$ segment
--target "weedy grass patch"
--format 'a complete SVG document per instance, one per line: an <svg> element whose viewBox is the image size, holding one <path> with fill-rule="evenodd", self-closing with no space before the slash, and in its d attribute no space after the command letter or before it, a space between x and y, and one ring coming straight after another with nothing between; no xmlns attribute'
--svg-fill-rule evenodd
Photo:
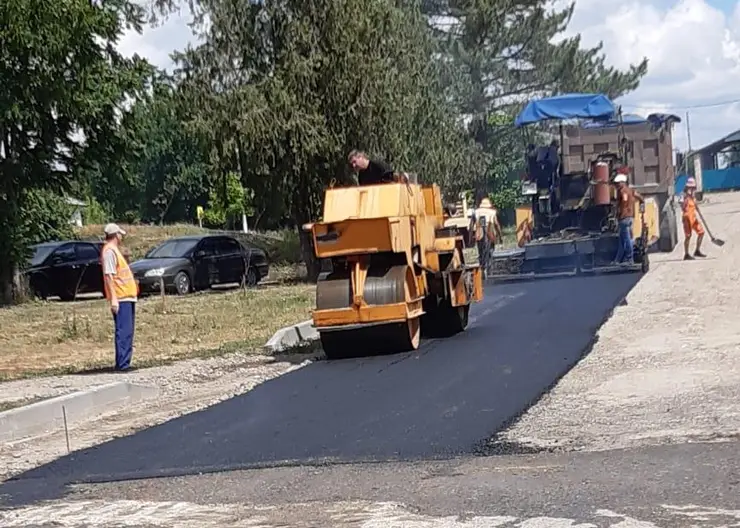
<svg viewBox="0 0 740 528"><path fill-rule="evenodd" d="M153 296L140 299L137 306L135 345L133 364L139 367L159 365L182 359L213 356L236 351L253 351L260 354L262 345L281 327L309 319L315 298L315 286L297 282L220 291L216 290L184 296ZM93 299L66 303L55 301L27 303L17 306L0 309L0 381L33 376L81 372L112 366L114 361L112 316L104 299Z"/></svg>

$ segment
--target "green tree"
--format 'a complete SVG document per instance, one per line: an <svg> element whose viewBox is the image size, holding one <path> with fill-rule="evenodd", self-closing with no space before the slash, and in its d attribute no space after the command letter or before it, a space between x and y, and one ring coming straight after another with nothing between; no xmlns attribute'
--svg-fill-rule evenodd
<svg viewBox="0 0 740 528"><path fill-rule="evenodd" d="M73 235L71 220L73 209L62 196L45 189L32 189L22 191L24 207L21 211L19 226L20 235L26 243L30 245L55 240L70 239Z"/></svg>
<svg viewBox="0 0 740 528"><path fill-rule="evenodd" d="M160 223L192 219L196 202L208 196L212 171L205 146L197 134L186 127L187 111L176 88L162 72L156 72L151 81L152 89L151 93L137 101L122 117L110 143L115 146L110 155L102 159L91 160L90 169L82 175L87 184L85 193L93 197L109 210L114 218Z"/></svg>
<svg viewBox="0 0 740 528"><path fill-rule="evenodd" d="M226 200L220 190L215 189L210 192L209 201L204 213L204 225L213 228L233 228L241 223L242 215L250 216L254 214L254 209L252 205L254 194L251 189L245 189L242 184L239 175L233 172L228 172L226 180Z"/></svg>
<svg viewBox="0 0 740 528"><path fill-rule="evenodd" d="M561 38L570 21L576 4L555 11L547 0L428 0L423 5L432 23L443 15L447 21L444 27L434 29L444 51L441 56L446 65L446 88L459 113L470 117L469 134L487 154L487 170L482 171L477 178L477 187L483 187L487 183L503 181L500 176L490 179L491 165L495 165L494 172L499 175L507 171L501 167L501 156L509 158L514 115L530 97L570 92L599 92L615 98L635 89L647 71L647 58L624 71L606 66L601 44L593 48L582 48L580 36ZM499 116L505 116L510 126L502 126ZM523 155L522 144L517 151ZM495 187L492 192L504 192Z"/></svg>
<svg viewBox="0 0 740 528"><path fill-rule="evenodd" d="M29 241L26 237L24 213L33 207L31 190L42 189L60 195L71 187L76 164L83 149L90 149L105 157L116 116L127 97L136 97L144 87L143 79L150 66L138 56L128 60L117 52L114 45L126 27L141 28L144 12L138 5L124 0L105 2L90 2L86 0L4 0L0 5L0 155L0 303L12 302L15 272L27 255Z"/></svg>
<svg viewBox="0 0 740 528"><path fill-rule="evenodd" d="M421 180L462 188L461 181L476 170L480 155L466 136L441 87L441 64L431 59L439 51L417 2L342 0L280 0L265 3L204 0L196 4L210 16L203 44L178 56L182 92L190 107L202 110L191 124L207 134L213 147L212 158L222 172L238 170L244 186L255 190L257 213L269 209L273 216L288 214L297 226L320 216L323 191L331 181L350 182L345 156L353 148L360 148L391 162L396 169L417 173ZM308 237L300 237L310 276L318 274Z"/></svg>

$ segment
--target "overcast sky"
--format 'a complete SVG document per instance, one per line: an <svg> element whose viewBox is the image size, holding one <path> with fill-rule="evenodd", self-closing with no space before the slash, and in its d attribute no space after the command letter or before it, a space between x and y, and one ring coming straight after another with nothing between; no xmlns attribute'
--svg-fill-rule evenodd
<svg viewBox="0 0 740 528"><path fill-rule="evenodd" d="M650 60L648 73L638 90L620 100L625 112L644 115L657 111L675 113L683 119L674 130L674 146L686 149L686 111L690 113L692 147L696 149L740 128L740 0L576 0L576 12L568 30L570 34L581 33L584 45L592 46L603 40L608 63L624 68L646 57ZM119 47L126 54L138 53L160 67L171 66L169 55L173 50L183 48L192 38L187 24L189 16L171 16L162 26L145 29L143 34L129 33L121 41ZM708 106L737 100L737 104ZM555 0L564 4L568 0Z"/></svg>

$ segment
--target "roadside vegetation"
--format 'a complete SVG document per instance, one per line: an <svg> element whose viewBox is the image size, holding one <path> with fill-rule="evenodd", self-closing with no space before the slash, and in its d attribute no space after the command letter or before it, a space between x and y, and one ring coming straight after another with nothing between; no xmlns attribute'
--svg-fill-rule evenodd
<svg viewBox="0 0 740 528"><path fill-rule="evenodd" d="M445 201L456 202L462 193L489 195L500 210L510 212L521 198L518 189L525 144L512 122L530 96L577 91L602 93L614 99L635 89L648 69L646 59L621 71L607 66L600 47L584 48L578 36L563 39L575 5L553 9L548 0L456 2L442 0L410 2L343 0L282 0L259 2L155 0L146 6L129 0L106 2L0 1L0 80L0 305L25 304L0 310L0 378L54 371L77 371L111 363L111 318L102 300L65 303L28 301L22 273L34 243L77 238L99 239L103 223L123 223L131 261L169 237L212 230L240 232L244 216L253 231L238 238L267 251L273 283L246 291L144 300L138 317L135 361L140 365L241 347L255 350L279 326L307 318L313 295L311 285L320 271L308 238L298 227L321 216L323 191L330 185L354 183L345 158L356 147L441 187ZM179 9L191 14L195 44L172 54L172 66L163 71L139 56L123 57L115 50L125 31L160 22ZM69 220L79 214L86 227L75 229Z"/></svg>
<svg viewBox="0 0 740 528"><path fill-rule="evenodd" d="M158 225L126 224L120 223L121 227L128 232L123 243L130 254L130 261L140 259L151 249L168 239L174 237L203 234L217 232L222 230L202 228L194 224L179 223L168 225ZM264 250L267 254L271 265L288 266L300 264L301 260L300 247L297 231L288 229L269 231L256 231L245 233L237 231L225 231L230 235L245 243ZM103 224L90 224L73 230L72 237L83 240L102 240Z"/></svg>
<svg viewBox="0 0 740 528"><path fill-rule="evenodd" d="M273 284L246 289L216 290L184 296L152 296L141 299L137 304L134 367L148 367L186 358L206 357L234 352L262 353L262 347L275 331L284 326L308 319L314 302L315 288L309 284ZM31 376L79 372L110 367L113 360L113 327L107 303L102 299L87 299L69 303L55 301L31 302L11 308L0 309L0 382Z"/></svg>

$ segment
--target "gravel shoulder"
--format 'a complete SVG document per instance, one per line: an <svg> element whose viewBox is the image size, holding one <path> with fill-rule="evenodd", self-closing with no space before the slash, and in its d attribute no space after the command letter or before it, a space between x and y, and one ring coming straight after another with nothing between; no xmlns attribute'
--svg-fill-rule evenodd
<svg viewBox="0 0 740 528"><path fill-rule="evenodd" d="M124 374L108 373L36 378L0 383L0 402L33 401L62 395L115 381L121 381L157 387L160 395L155 399L141 402L122 412L116 412L70 427L71 450L84 449L167 421L182 415L202 409L248 391L263 382L303 366L314 359L314 354L274 357L249 353L235 353L227 356L183 361L170 365L139 370ZM55 433L21 442L0 445L0 481L67 454L64 432Z"/></svg>
<svg viewBox="0 0 740 528"><path fill-rule="evenodd" d="M626 300L598 333L598 341L591 352L513 426L498 436L496 440L540 448L575 450L599 450L703 440L721 440L740 436L740 327L737 322L740 311L740 248L733 242L740 237L740 193L709 194L702 211L715 235L727 241L725 247L716 247L706 235L702 250L710 257L702 261L684 262L682 241L672 254L651 254L651 270L630 293Z"/></svg>

